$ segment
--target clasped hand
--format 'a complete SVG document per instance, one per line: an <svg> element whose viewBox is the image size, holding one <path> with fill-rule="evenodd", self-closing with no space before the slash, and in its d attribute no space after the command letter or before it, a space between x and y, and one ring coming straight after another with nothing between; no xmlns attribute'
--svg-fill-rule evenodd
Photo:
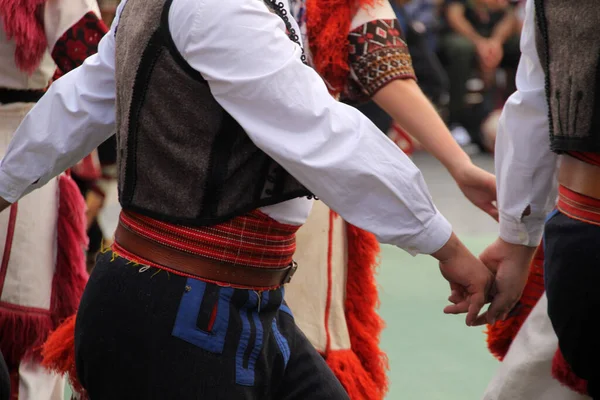
<svg viewBox="0 0 600 400"><path fill-rule="evenodd" d="M457 238L451 248L443 248L446 253L434 254L439 261L441 273L450 284L451 293L448 299L452 304L444 308L444 313L455 314L467 313L466 322L468 326L476 326L488 323L492 324L499 319L504 319L520 298L527 280L529 267L535 248L511 244L499 239L494 242L481 254L480 259L476 258ZM486 303L491 303L487 311L481 312Z"/></svg>

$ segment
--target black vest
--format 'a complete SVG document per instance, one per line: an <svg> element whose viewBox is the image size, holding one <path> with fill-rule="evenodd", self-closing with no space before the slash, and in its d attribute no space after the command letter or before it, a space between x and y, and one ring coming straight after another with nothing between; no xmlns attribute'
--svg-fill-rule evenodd
<svg viewBox="0 0 600 400"><path fill-rule="evenodd" d="M116 37L117 129L119 180L119 197L122 207L161 220L185 225L202 226L217 224L260 207L271 205L310 194L301 184L272 159L254 145L242 128L216 101L203 77L186 62L176 49L169 32L168 17L171 0L128 0L119 20Z"/></svg>
<svg viewBox="0 0 600 400"><path fill-rule="evenodd" d="M567 151L600 152L600 2L596 0L535 0L536 18L537 23L536 42L539 58L545 73L546 85L546 94L549 107L549 114L551 145L552 150L559 153Z"/></svg>

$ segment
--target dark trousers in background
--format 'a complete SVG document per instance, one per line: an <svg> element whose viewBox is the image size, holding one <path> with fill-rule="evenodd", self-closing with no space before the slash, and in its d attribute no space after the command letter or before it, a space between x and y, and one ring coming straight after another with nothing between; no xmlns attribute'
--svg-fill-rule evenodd
<svg viewBox="0 0 600 400"><path fill-rule="evenodd" d="M260 292L225 287L131 263L108 252L99 256L82 299L76 321L76 364L79 378L93 400L143 399L148 400L242 399L319 400L349 399L344 389L318 353L297 327L289 310L283 301L284 289Z"/></svg>
<svg viewBox="0 0 600 400"><path fill-rule="evenodd" d="M467 92L466 84L476 67L476 49L473 43L463 36L455 33L450 33L441 37L440 44L440 50L449 79L450 85L449 123L456 123L465 126L469 125L471 114L466 106L465 99ZM504 57L500 65L502 67L516 69L520 58L519 37L513 35L504 45Z"/></svg>
<svg viewBox="0 0 600 400"><path fill-rule="evenodd" d="M9 400L10 396L10 375L6 364L1 352L0 353L0 400Z"/></svg>
<svg viewBox="0 0 600 400"><path fill-rule="evenodd" d="M559 340L559 346L564 357L578 376L589 381L589 394L595 399L600 399L600 334L597 328L600 315L600 297L598 293L600 285L600 226L574 219L556 211L546 223L544 239L546 292L548 300L548 313L553 326Z"/></svg>

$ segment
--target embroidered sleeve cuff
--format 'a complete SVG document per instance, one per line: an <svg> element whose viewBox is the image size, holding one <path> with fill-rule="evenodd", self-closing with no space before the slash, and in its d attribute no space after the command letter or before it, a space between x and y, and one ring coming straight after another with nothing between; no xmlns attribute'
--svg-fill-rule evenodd
<svg viewBox="0 0 600 400"><path fill-rule="evenodd" d="M399 247L401 247L411 255L415 256L419 254L430 254L434 253L444 246L450 238L452 233L452 226L441 213L438 212L429 222L424 230Z"/></svg>
<svg viewBox="0 0 600 400"><path fill-rule="evenodd" d="M540 243L543 235L544 225L544 220L528 220L524 222L516 221L507 218L500 215L500 238L508 243L533 247L537 247Z"/></svg>

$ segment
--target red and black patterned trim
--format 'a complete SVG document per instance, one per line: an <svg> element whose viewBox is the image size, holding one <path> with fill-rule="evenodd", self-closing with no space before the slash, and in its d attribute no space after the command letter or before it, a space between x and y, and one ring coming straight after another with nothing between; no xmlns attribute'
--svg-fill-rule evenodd
<svg viewBox="0 0 600 400"><path fill-rule="evenodd" d="M61 73L65 74L79 66L84 62L86 58L96 53L98 49L98 45L101 39L108 31L108 29L102 20L92 12L88 12L75 24L64 33L58 40L53 49L51 54Z"/></svg>
<svg viewBox="0 0 600 400"><path fill-rule="evenodd" d="M416 79L407 45L401 37L401 29L396 19L381 19L369 22L351 31L348 37L349 43L349 64L353 72L353 76L360 87L362 94L371 97L379 90L391 81L398 79ZM347 97L354 98L361 93L354 93L351 86Z"/></svg>

